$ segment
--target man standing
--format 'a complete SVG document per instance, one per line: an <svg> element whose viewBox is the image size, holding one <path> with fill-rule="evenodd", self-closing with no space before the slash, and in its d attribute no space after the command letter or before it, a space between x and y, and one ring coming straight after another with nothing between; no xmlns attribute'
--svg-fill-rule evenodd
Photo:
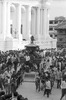
<svg viewBox="0 0 66 100"><path fill-rule="evenodd" d="M45 87L44 96L46 93L48 98L51 90L51 83L49 79L47 78L46 80Z"/></svg>
<svg viewBox="0 0 66 100"><path fill-rule="evenodd" d="M57 74L57 88L60 88L61 82L62 73L61 72L59 68L58 67Z"/></svg>
<svg viewBox="0 0 66 100"><path fill-rule="evenodd" d="M26 63L25 63L27 67L28 65L28 69L30 67L31 70L30 61L30 57L28 53L27 53L25 57Z"/></svg>
<svg viewBox="0 0 66 100"><path fill-rule="evenodd" d="M35 77L35 79L36 91L38 90L39 93L40 89L40 77L38 73Z"/></svg>
<svg viewBox="0 0 66 100"><path fill-rule="evenodd" d="M61 83L62 94L60 100L62 100L62 99L66 94L66 79L64 75L62 82Z"/></svg>

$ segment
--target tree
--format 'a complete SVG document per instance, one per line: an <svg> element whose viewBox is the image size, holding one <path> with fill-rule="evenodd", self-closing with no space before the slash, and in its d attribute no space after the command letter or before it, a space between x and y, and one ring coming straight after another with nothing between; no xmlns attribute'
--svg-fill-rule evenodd
<svg viewBox="0 0 66 100"><path fill-rule="evenodd" d="M62 21L66 20L66 18L63 16L58 16L60 17L55 17L55 20L58 21Z"/></svg>

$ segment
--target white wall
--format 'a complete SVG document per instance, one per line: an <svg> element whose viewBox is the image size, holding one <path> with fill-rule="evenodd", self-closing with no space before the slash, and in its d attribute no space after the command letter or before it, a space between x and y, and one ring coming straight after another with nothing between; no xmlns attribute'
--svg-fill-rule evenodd
<svg viewBox="0 0 66 100"><path fill-rule="evenodd" d="M2 27L1 21L2 19L1 20L2 14L2 10L1 12L2 8L1 6L2 6L0 2L0 35L2 31L2 30L1 26Z"/></svg>

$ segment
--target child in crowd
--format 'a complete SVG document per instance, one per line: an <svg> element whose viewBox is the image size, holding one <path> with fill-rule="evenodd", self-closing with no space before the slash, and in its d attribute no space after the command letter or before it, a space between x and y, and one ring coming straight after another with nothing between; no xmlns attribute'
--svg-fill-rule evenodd
<svg viewBox="0 0 66 100"><path fill-rule="evenodd" d="M47 77L45 85L44 96L46 93L48 98L51 91L51 83L49 79Z"/></svg>
<svg viewBox="0 0 66 100"><path fill-rule="evenodd" d="M38 90L39 93L40 89L40 79L39 75L40 74L36 75L35 79L36 91Z"/></svg>

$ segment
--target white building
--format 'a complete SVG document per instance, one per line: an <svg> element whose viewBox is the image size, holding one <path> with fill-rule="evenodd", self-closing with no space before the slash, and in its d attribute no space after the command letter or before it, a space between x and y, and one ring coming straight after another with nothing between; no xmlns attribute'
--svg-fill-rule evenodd
<svg viewBox="0 0 66 100"><path fill-rule="evenodd" d="M30 37L32 34L35 38L37 44L39 44L40 48L51 48L52 44L51 44L53 40L50 38L49 33L49 18L50 2L48 2L52 0L0 0L0 50L6 51L7 50L20 49L24 48L24 45L29 43L30 41ZM25 40L27 41L22 41Z"/></svg>

